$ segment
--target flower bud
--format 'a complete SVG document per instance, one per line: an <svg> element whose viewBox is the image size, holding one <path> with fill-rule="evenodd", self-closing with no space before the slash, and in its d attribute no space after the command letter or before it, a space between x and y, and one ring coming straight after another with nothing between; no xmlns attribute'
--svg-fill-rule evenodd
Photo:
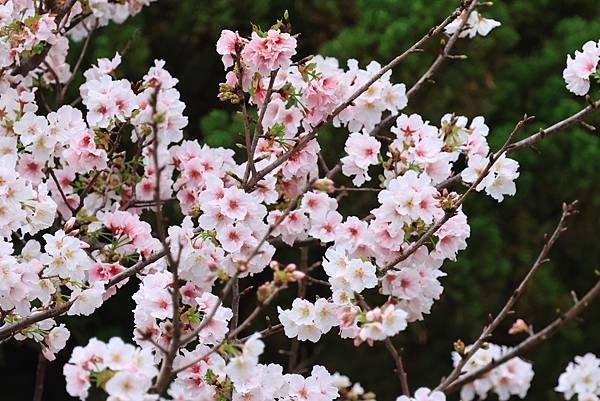
<svg viewBox="0 0 600 401"><path fill-rule="evenodd" d="M463 341L459 339L453 343L454 349L458 354L463 355L465 351L465 345Z"/></svg>
<svg viewBox="0 0 600 401"><path fill-rule="evenodd" d="M508 332L510 335L514 335L522 332L526 332L529 331L529 327L526 322L522 319L517 319L512 325Z"/></svg>

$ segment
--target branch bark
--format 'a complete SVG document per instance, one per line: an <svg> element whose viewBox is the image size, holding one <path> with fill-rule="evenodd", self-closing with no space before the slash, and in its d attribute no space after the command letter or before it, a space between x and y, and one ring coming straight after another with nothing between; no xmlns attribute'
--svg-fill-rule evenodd
<svg viewBox="0 0 600 401"><path fill-rule="evenodd" d="M504 306L489 325L485 327L480 336L450 373L435 390L443 391L454 381L459 377L462 369L481 347L499 325L508 315L522 294L524 290L542 264L549 260L547 258L549 252L560 236L566 229L566 221L569 216L576 212L576 207L577 201L570 204L563 204L561 217L550 237L548 238L538 256L530 269L519 285L514 291Z"/></svg>
<svg viewBox="0 0 600 401"><path fill-rule="evenodd" d="M443 391L447 394L457 391L463 386L477 379L497 367L522 354L546 340L550 337L564 325L580 314L585 308L589 306L592 302L600 293L600 280L598 280L594 286L576 303L566 312L560 316L542 330L526 339L517 346L500 358L481 368L471 373L465 375L446 387Z"/></svg>

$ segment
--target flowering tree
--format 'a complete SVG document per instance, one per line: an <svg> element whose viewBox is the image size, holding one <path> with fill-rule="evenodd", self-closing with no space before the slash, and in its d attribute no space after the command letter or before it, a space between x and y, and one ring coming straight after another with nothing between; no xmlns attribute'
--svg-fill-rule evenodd
<svg viewBox="0 0 600 401"><path fill-rule="evenodd" d="M440 401L457 390L465 401L495 393L502 400L526 394L534 375L532 364L520 357L573 319L600 293L600 281L596 281L566 312L537 332L521 318L514 321L509 333L528 336L514 348L487 342L513 309L576 211L576 202L563 205L563 212L525 277L472 344L453 343L452 368L439 384L411 392L408 374L392 338L414 321L423 320L443 293L444 260L455 260L471 233L462 205L475 192L482 192L500 202L515 193L520 164L507 155L581 121L600 105L589 96L580 112L520 140L514 139L534 117L524 115L499 149L489 149L485 119L445 114L437 126L415 114L402 114L412 96L424 87L446 61L465 58L451 53L458 39L487 35L501 24L479 13L489 3L463 0L451 14L384 67L374 61L363 68L353 59L343 68L336 59L318 56L295 60L297 40L287 14L266 32L254 25L250 37L224 29L215 47L227 72L217 94L221 100L238 106L244 121L242 151L209 147L183 137L187 122L175 79L158 59L141 80L117 79L121 56L100 60L85 71L78 98L68 99L68 90L81 69L92 31L112 21L120 23L152 1L66 0L58 1L9 0L0 5L1 128L0 147L0 342L33 341L40 345L40 367L64 347L70 335L61 315L90 315L132 278L140 282L134 297L132 345L116 337L106 343L92 338L85 347L76 347L64 369L69 395L85 400L93 386L113 401L172 399L177 400L296 400L373 399L373 394L319 365L306 367L299 359L299 341L317 342L331 329L360 347L383 341L397 369L399 401ZM586 401L600 397L600 360L590 353L568 365L555 390ZM582 97L599 78L600 43L588 42L568 60L563 74L568 90ZM391 82L391 71L428 41L442 37L441 54L412 86ZM319 129L331 123L347 136L343 154L336 166L328 166L320 154ZM288 367L258 362L269 337L281 333L292 340ZM344 216L337 209L341 199L358 191L372 192L379 206L358 216ZM70 39L85 41L75 65L66 63ZM275 251L282 248L299 249L299 260L277 260ZM323 298L306 299L307 285L323 286ZM291 305L276 303L281 291L297 293ZM43 369L39 369L35 400L43 395ZM247 316L240 314L240 300L255 306ZM325 252L323 258L310 264L310 250ZM165 214L164 204L174 205L178 212ZM343 186L343 176L350 178L353 186ZM263 277L256 289L248 283ZM277 313L262 322L275 305Z"/></svg>

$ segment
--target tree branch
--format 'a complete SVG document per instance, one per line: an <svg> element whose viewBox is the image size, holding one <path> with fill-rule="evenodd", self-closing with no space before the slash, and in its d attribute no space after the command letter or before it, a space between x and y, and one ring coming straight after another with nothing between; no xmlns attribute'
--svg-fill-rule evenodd
<svg viewBox="0 0 600 401"><path fill-rule="evenodd" d="M526 339L517 346L500 358L473 372L465 375L446 387L444 391L447 394L457 391L463 386L477 379L497 367L507 362L513 358L521 355L530 349L540 344L551 336L564 325L582 312L600 293L600 280L598 280L594 286L585 295L582 299L577 302L566 312L560 316L542 330Z"/></svg>
<svg viewBox="0 0 600 401"><path fill-rule="evenodd" d="M538 256L529 271L507 301L505 305L488 326L486 326L479 337L469 350L461 359L451 372L435 390L444 391L461 373L462 369L466 364L484 344L498 326L508 315L522 294L525 288L539 268L543 264L548 260L547 256L549 252L562 233L566 230L566 222L567 218L576 212L576 207L577 201L570 204L563 204L561 217L552 234L546 241Z"/></svg>

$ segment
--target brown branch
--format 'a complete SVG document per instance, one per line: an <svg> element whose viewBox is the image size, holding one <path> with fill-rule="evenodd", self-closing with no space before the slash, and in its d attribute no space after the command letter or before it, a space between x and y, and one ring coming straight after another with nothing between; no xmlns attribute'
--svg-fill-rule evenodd
<svg viewBox="0 0 600 401"><path fill-rule="evenodd" d="M452 59L449 53L452 48L458 39L461 32L466 25L469 16L474 9L478 2L479 1L472 1L465 11L463 20L461 22L456 32L451 35L441 52L429 68L417 81L409 90L406 95L409 98L421 89L425 82L431 78L437 71L439 69L446 59Z"/></svg>
<svg viewBox="0 0 600 401"><path fill-rule="evenodd" d="M247 153L247 166L244 178L245 183L247 179L247 175L252 170L254 170L254 166L253 153L251 153L251 146L252 148L250 133L250 119L246 104L246 96L243 87L243 66L240 53L239 48L236 48L236 55L235 62L237 69L237 73L238 87L237 92L240 99L240 106L243 119L244 135L245 145Z"/></svg>
<svg viewBox="0 0 600 401"><path fill-rule="evenodd" d="M566 312L560 316L542 330L526 339L517 346L500 358L475 371L465 375L446 387L444 391L447 394L457 391L463 386L479 378L490 371L533 348L549 338L564 325L580 314L600 293L600 280L598 280L594 286L585 295Z"/></svg>
<svg viewBox="0 0 600 401"><path fill-rule="evenodd" d="M428 69L405 94L408 100L417 93L423 87L425 82L433 76L447 59L451 59L449 53L457 41L461 32L465 26L468 20L468 17L479 1L472 1L467 8L465 16L457 30L450 37L440 53ZM397 111L396 113L392 113L381 121L369 134L376 137L381 131L383 129L393 123L398 114Z"/></svg>
<svg viewBox="0 0 600 401"><path fill-rule="evenodd" d="M600 100L592 102L586 107L573 115L560 121L545 129L541 130L537 133L514 143L508 147L507 152L511 152L517 149L525 147L529 147L533 145L549 135L564 128L571 126L581 121L584 117L600 107Z"/></svg>
<svg viewBox="0 0 600 401"><path fill-rule="evenodd" d="M33 401L42 401L43 398L46 369L48 362L41 351L40 351L37 364L35 381L34 390Z"/></svg>
<svg viewBox="0 0 600 401"><path fill-rule="evenodd" d="M49 174L56 185L59 192L63 201L69 210L73 213L75 211L69 203L67 198L62 188L60 183L57 178L54 171L50 166L46 170L48 174Z"/></svg>
<svg viewBox="0 0 600 401"><path fill-rule="evenodd" d="M232 329L236 329L238 325L239 321L240 292L239 279L240 278L236 278L233 283L232 288L232 300L231 307L232 311L231 326Z"/></svg>
<svg viewBox="0 0 600 401"><path fill-rule="evenodd" d="M396 367L395 371L400 381L402 389L403 395L410 396L410 391L408 383L407 375L401 356L395 347L391 339L387 337L384 342L385 345L393 359L395 363Z"/></svg>
<svg viewBox="0 0 600 401"><path fill-rule="evenodd" d="M83 44L82 49L79 55L70 77L67 81L62 87L59 93L57 100L57 105L61 105L63 101L67 91L70 85L75 79L76 75L80 68L92 38L95 27L92 27L88 33L88 35L85 40Z"/></svg>
<svg viewBox="0 0 600 401"><path fill-rule="evenodd" d="M256 173L254 162L254 156L258 141L263 132L262 123L263 122L267 107L270 101L273 91L273 87L278 70L271 71L269 83L263 104L260 110L257 122L253 133L252 142L250 143L249 138L247 139L248 155L248 160L244 175L243 183L246 184L251 174L253 177ZM241 79L240 84L241 86Z"/></svg>
<svg viewBox="0 0 600 401"><path fill-rule="evenodd" d="M156 393L160 395L165 392L170 382L171 373L173 369L173 362L179 351L180 345L181 333L179 276L178 272L180 255L183 247L179 243L179 254L176 261L174 260L167 240L161 201L161 180L162 168L159 163L159 139L157 112L157 104L160 87L158 87L153 94L151 100L152 112L152 125L154 137L154 149L153 153L155 181L154 196L157 233L168 262L168 266L172 276L172 286L171 290L172 308L172 324L173 330L168 350L163 359L158 377L154 386Z"/></svg>
<svg viewBox="0 0 600 401"><path fill-rule="evenodd" d="M454 381L458 378L461 373L462 369L466 364L484 344L498 326L511 312L514 305L518 301L524 290L542 264L549 260L547 258L549 252L562 233L566 230L566 222L567 218L576 212L576 207L577 201L570 204L563 204L561 217L552 234L546 241L538 256L529 271L507 301L504 306L489 325L485 327L481 334L474 344L470 347L468 352L464 355L448 376L441 383L435 390L443 391Z"/></svg>

